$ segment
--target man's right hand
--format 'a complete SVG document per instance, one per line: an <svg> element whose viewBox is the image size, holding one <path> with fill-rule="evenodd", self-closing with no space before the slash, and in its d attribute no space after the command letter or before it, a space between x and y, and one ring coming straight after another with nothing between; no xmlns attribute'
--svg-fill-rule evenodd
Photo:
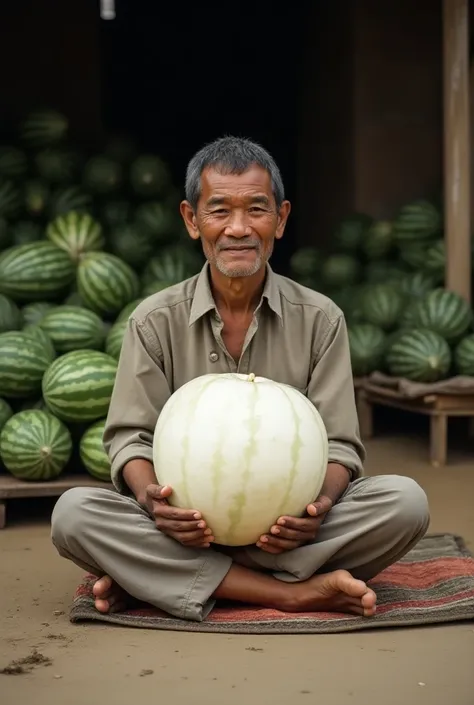
<svg viewBox="0 0 474 705"><path fill-rule="evenodd" d="M172 493L172 488L168 486L162 486L151 484L146 487L146 502L148 509L154 518L156 526L161 532L175 539L183 545L191 547L209 547L214 538L211 530L207 525L200 512L169 506L167 499Z"/></svg>

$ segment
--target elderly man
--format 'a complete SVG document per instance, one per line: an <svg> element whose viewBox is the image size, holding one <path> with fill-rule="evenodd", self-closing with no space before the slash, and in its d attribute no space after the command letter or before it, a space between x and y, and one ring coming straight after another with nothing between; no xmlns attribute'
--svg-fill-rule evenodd
<svg viewBox="0 0 474 705"><path fill-rule="evenodd" d="M376 595L366 582L406 554L427 531L429 515L425 493L411 478L395 475L363 476L364 450L359 434L346 326L342 312L330 299L273 272L268 263L276 240L282 238L290 211L279 170L271 156L260 146L245 139L226 137L204 147L190 160L186 177L186 200L181 203L181 213L191 239L200 239L207 262L198 275L149 297L139 305L129 319L103 440L110 457L115 490L75 488L60 496L52 516L52 539L59 553L99 577L93 588L98 611L122 610L130 599L145 601L179 618L203 621L218 600L223 599L289 611L341 611L370 617L376 611ZM323 489L302 517L280 517L254 545L231 549L215 544L211 527L196 509L178 510L166 502L174 488L157 486L152 461L152 439L159 412L172 393L188 381L202 374L228 371L257 374L299 388L317 408L324 420L329 440L329 462Z"/></svg>

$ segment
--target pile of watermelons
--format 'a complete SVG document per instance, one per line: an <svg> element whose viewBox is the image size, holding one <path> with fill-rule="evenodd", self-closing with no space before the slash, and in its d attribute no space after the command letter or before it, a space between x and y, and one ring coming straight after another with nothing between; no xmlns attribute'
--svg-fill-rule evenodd
<svg viewBox="0 0 474 705"><path fill-rule="evenodd" d="M355 214L343 220L334 233L331 252L324 255L315 248L303 248L294 253L291 262L291 271L294 278L308 286L324 293L334 300L344 312L348 327L354 377L362 377L376 371L418 382L431 383L456 375L474 376L474 320L472 307L460 296L444 288L445 262L445 246L443 236L443 214L439 204L426 200L418 200L404 205L391 221L379 221L365 214Z"/></svg>
<svg viewBox="0 0 474 705"><path fill-rule="evenodd" d="M87 154L70 143L68 118L52 109L29 114L19 126L16 142L0 146L0 466L21 480L43 480L56 478L73 461L99 480L110 478L110 466L102 445L102 433L112 390L124 331L129 314L144 297L199 272L203 262L200 247L188 237L178 211L179 194L172 182L168 167L157 155L139 153L127 139L109 139L100 153Z"/></svg>

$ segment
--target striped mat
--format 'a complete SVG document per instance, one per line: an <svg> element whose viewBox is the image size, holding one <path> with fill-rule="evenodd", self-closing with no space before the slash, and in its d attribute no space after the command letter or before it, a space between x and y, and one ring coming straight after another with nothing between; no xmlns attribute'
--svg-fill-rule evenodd
<svg viewBox="0 0 474 705"><path fill-rule="evenodd" d="M96 578L87 574L76 591L70 613L71 622L93 621L106 622L129 627L182 631L252 634L329 633L346 632L381 627L410 627L468 620L474 620L474 559L459 536L451 534L433 534L426 537L399 562L383 571L368 584L377 592L378 606L376 615L369 618L337 613L314 612L297 614L262 608L246 606L216 607L204 621L197 623L176 618L147 605L119 613L104 615L95 610L91 591Z"/></svg>

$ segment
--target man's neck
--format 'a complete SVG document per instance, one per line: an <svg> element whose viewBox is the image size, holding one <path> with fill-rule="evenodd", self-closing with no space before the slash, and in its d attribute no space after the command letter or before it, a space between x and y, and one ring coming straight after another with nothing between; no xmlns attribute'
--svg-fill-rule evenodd
<svg viewBox="0 0 474 705"><path fill-rule="evenodd" d="M211 266L210 269L210 283L216 305L219 310L226 313L245 314L253 313L259 302L263 291L266 274L266 268L264 267L255 274L247 277L227 277Z"/></svg>

